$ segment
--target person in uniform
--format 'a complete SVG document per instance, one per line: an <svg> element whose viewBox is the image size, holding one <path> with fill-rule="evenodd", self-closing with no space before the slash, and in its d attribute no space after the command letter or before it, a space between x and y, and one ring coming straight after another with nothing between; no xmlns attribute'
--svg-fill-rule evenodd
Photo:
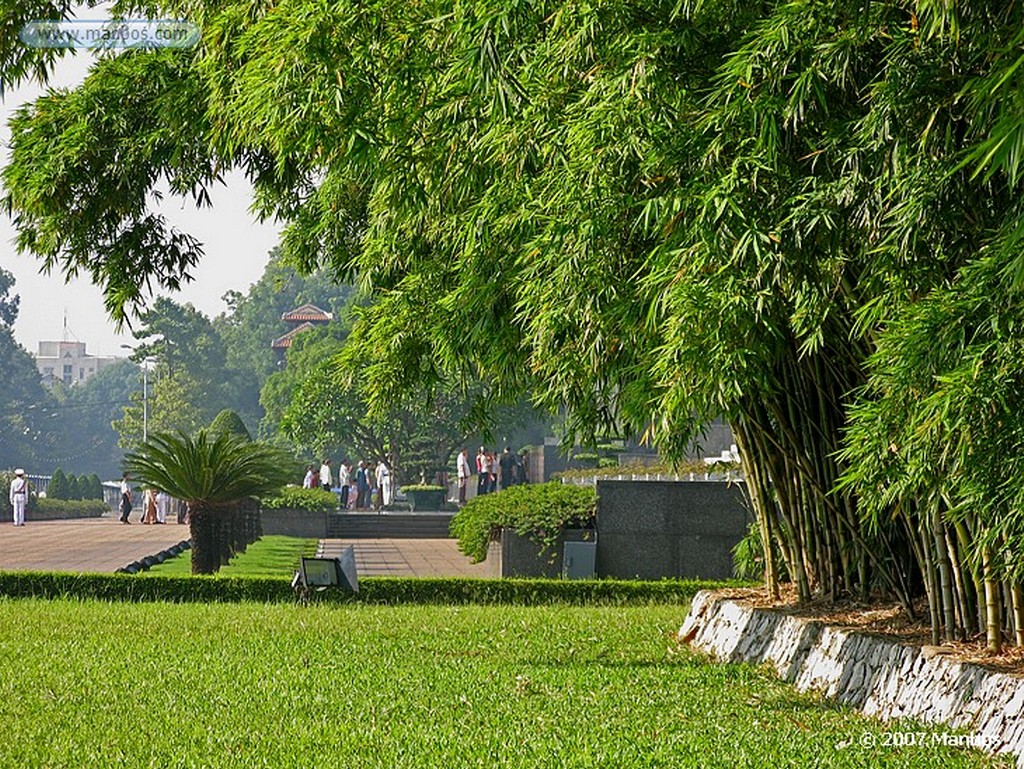
<svg viewBox="0 0 1024 769"><path fill-rule="evenodd" d="M13 509L13 524L16 526L23 526L25 522L25 512L28 500L29 484L24 470L19 468L15 470L15 478L12 480L9 491L9 500Z"/></svg>

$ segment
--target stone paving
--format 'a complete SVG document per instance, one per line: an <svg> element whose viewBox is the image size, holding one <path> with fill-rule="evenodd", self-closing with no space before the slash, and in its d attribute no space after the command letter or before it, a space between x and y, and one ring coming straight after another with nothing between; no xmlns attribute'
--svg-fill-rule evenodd
<svg viewBox="0 0 1024 769"><path fill-rule="evenodd" d="M359 576L479 577L491 577L490 565L486 563L472 564L468 557L459 552L455 539L376 539L354 538L321 540L317 555L323 557L336 557L349 545L354 546L357 569Z"/></svg>
<svg viewBox="0 0 1024 769"><path fill-rule="evenodd" d="M172 515L164 525L144 525L137 521L139 513L134 512L131 525L123 525L114 517L40 521L28 520L23 527L15 527L8 521L0 522L0 570L32 571L37 570L85 573L110 573L136 560L159 552L190 538L189 527L178 524Z"/></svg>
<svg viewBox="0 0 1024 769"><path fill-rule="evenodd" d="M132 562L161 551L190 538L189 527L177 524L173 514L165 525L144 525L137 522L138 512L134 512L131 525L121 524L113 515L99 518L40 521L28 521L24 527L15 527L8 521L0 522L0 570L35 571L63 571L81 573L110 573ZM349 539L320 541L320 550L325 557L333 557L349 544L355 547L357 567L360 575L456 577L491 577L489 564L472 564L458 550L454 539Z"/></svg>

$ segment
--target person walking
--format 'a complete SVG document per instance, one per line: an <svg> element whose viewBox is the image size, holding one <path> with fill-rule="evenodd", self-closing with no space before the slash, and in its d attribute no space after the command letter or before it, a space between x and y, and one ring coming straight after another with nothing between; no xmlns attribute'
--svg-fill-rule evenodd
<svg viewBox="0 0 1024 769"><path fill-rule="evenodd" d="M315 487L315 467L312 465L308 465L306 473L303 480L303 489L310 489Z"/></svg>
<svg viewBox="0 0 1024 769"><path fill-rule="evenodd" d="M156 518L156 524L166 524L170 506L171 496L166 492L160 489L156 496L157 513Z"/></svg>
<svg viewBox="0 0 1024 769"><path fill-rule="evenodd" d="M129 515L132 509L132 491L130 483L130 476L126 473L123 477L120 488L121 495L120 504L121 515L119 520L123 524L130 524Z"/></svg>
<svg viewBox="0 0 1024 769"><path fill-rule="evenodd" d="M9 501L13 510L13 526L24 526L25 522L25 513L27 505L29 490L29 483L26 477L24 469L19 468L15 470L15 476L10 485L9 492Z"/></svg>
<svg viewBox="0 0 1024 769"><path fill-rule="evenodd" d="M460 506L465 505L468 482L471 475L471 470L468 458L468 451L464 446L460 452L457 459L458 500Z"/></svg>
<svg viewBox="0 0 1024 769"><path fill-rule="evenodd" d="M346 460L342 460L338 468L338 485L340 488L340 499L339 503L342 510L348 509L349 493L349 489L351 470Z"/></svg>
<svg viewBox="0 0 1024 769"><path fill-rule="evenodd" d="M144 524L155 524L157 520L157 511L156 490L151 487L147 487L144 492L143 497L143 513L140 522Z"/></svg>

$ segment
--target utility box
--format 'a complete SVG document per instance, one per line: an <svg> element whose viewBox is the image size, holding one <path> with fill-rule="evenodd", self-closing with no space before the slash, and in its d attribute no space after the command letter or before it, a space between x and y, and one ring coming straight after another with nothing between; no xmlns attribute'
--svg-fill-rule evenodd
<svg viewBox="0 0 1024 769"><path fill-rule="evenodd" d="M595 577L596 571L596 559L597 545L596 541L573 542L569 541L564 542L562 575L562 579L587 579Z"/></svg>

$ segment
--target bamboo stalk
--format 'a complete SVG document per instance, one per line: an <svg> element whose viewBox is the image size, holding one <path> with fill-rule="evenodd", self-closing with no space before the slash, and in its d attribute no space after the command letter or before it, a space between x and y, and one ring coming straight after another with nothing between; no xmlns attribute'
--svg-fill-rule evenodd
<svg viewBox="0 0 1024 769"><path fill-rule="evenodd" d="M985 605L986 633L987 649L995 655L1001 652L1001 635L999 583L995 578L992 560L992 552L990 546L986 545L982 549L982 565L984 585Z"/></svg>
<svg viewBox="0 0 1024 769"><path fill-rule="evenodd" d="M1024 591L1020 583L1014 582L1011 588L1012 609L1015 626L1015 642L1017 646L1024 646Z"/></svg>
<svg viewBox="0 0 1024 769"><path fill-rule="evenodd" d="M934 543L935 557L939 581L939 589L938 597L942 611L943 631L943 637L946 642L955 640L956 628L954 613L954 605L948 553L945 543L945 528L942 517L940 500L936 499L930 502L931 514L931 531Z"/></svg>

